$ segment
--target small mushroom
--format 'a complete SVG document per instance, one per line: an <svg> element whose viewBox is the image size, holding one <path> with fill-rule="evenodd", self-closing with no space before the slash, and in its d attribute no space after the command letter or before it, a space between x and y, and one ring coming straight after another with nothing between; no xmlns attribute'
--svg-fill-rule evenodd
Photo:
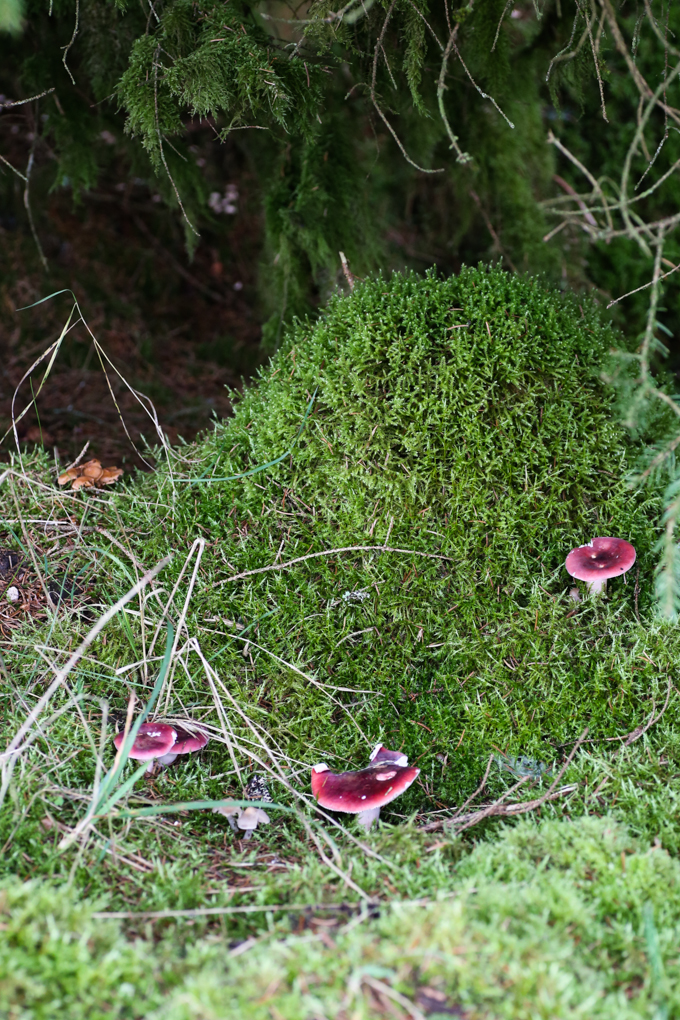
<svg viewBox="0 0 680 1020"><path fill-rule="evenodd" d="M97 484L100 486L114 484L123 474L123 469L115 467L103 468L101 475L98 478Z"/></svg>
<svg viewBox="0 0 680 1020"><path fill-rule="evenodd" d="M200 750L206 746L209 738L203 731L197 730L194 734L188 731L179 726L174 726L176 734L176 739L169 752L158 757L159 763L166 765L172 764L179 755L191 753Z"/></svg>
<svg viewBox="0 0 680 1020"><path fill-rule="evenodd" d="M123 475L123 469L115 467L103 468L99 459L92 459L83 464L71 467L60 475L57 480L61 487L71 482L71 488L75 490L82 488L99 487L115 483Z"/></svg>
<svg viewBox="0 0 680 1020"><path fill-rule="evenodd" d="M267 824L271 820L264 810L255 806L244 807L228 802L223 805L213 808L213 812L222 814L226 817L232 829L236 833L240 830L245 831L244 840L249 838L258 824ZM272 802L272 797L269 791L265 778L258 773L254 773L250 778L244 790L245 799L267 802Z"/></svg>
<svg viewBox="0 0 680 1020"><path fill-rule="evenodd" d="M74 479L71 486L74 491L76 491L82 488L86 488L93 487L94 483L92 479L85 476L86 475L81 475Z"/></svg>
<svg viewBox="0 0 680 1020"><path fill-rule="evenodd" d="M159 759L168 753L176 742L177 732L173 727L162 723L144 723L140 726L129 753L129 758L148 762L147 772L152 772L154 759ZM123 731L114 736L114 744L117 750L121 748L125 735Z"/></svg>
<svg viewBox="0 0 680 1020"><path fill-rule="evenodd" d="M98 481L102 474L103 469L100 461L96 459L92 459L84 464L82 467L82 475L90 479L94 482Z"/></svg>
<svg viewBox="0 0 680 1020"><path fill-rule="evenodd" d="M243 809L238 805L227 803L212 809L214 813L220 813L226 817L234 833L238 832L237 823L237 819Z"/></svg>
<svg viewBox="0 0 680 1020"><path fill-rule="evenodd" d="M82 473L79 467L73 467L58 476L58 484L62 486L75 479Z"/></svg>
<svg viewBox="0 0 680 1020"><path fill-rule="evenodd" d="M356 814L359 822L367 831L379 816L381 808L406 791L419 774L420 769L408 766L406 757L398 752L391 752L379 745L373 750L371 763L366 769L335 774L331 772L327 764L321 763L313 766L311 777L312 792L320 806L333 811ZM386 755L397 756L387 758Z"/></svg>
<svg viewBox="0 0 680 1020"><path fill-rule="evenodd" d="M266 824L270 822L270 818L265 811L254 806L243 807L232 803L227 803L218 807L213 808L213 812L223 814L226 818L235 834L240 830L245 832L243 840L248 840L259 824Z"/></svg>
<svg viewBox="0 0 680 1020"><path fill-rule="evenodd" d="M237 821L238 828L245 831L244 840L248 840L259 824L266 824L270 822L270 818L264 810L253 806L249 806L242 810L239 815Z"/></svg>
<svg viewBox="0 0 680 1020"><path fill-rule="evenodd" d="M635 564L636 554L634 547L625 540L611 537L595 537L590 543L573 549L566 558L565 565L566 569L571 576L586 583L590 593L598 593L606 590L606 582L609 578L621 576Z"/></svg>

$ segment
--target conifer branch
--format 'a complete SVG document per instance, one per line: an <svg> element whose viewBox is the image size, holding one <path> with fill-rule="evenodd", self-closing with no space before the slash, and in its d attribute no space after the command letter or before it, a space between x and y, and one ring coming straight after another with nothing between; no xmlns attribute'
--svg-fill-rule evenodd
<svg viewBox="0 0 680 1020"><path fill-rule="evenodd" d="M190 221L185 209L178 189L169 168L165 155L163 144L163 137L160 126L158 99L158 78L159 60L161 48L159 44L157 49L153 64L154 78L154 100L155 122L159 154L169 180L171 184L183 216L191 231L198 237L198 232Z"/></svg>
<svg viewBox="0 0 680 1020"><path fill-rule="evenodd" d="M375 46L372 75L370 89L370 95L373 106L395 141L404 159L418 171L429 174L444 172L444 168L430 169L419 166L408 154L403 144L379 105L376 95L376 83L378 66L380 54L383 50L383 43L387 28L397 1L393 0L386 14L380 34Z"/></svg>

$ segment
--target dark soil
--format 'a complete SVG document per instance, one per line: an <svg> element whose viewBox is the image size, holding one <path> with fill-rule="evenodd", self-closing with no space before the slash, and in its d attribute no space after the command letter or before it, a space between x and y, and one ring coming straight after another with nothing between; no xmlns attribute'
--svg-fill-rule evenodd
<svg viewBox="0 0 680 1020"><path fill-rule="evenodd" d="M105 465L144 466L125 431L138 448L157 443L154 425L142 401L125 384L150 400L171 443L192 439L231 410L228 388L239 388L260 363L261 324L256 313L255 275L258 265L261 230L260 211L248 212L249 174L242 167L238 175L238 213L222 218L214 232L204 230L193 260L189 261L179 217L162 208L143 181L119 184L114 177L75 204L69 190L37 193L33 200L37 230L50 270L45 273L23 207L23 184L17 179L14 196L0 206L0 432L11 431L0 447L0 459L7 460L17 441L11 433L13 400L17 436L22 447L38 443L56 450L62 464L73 460L89 440L88 457L97 457ZM18 310L64 288L74 291L88 327L113 365L102 362L86 326L81 322L66 334L43 388L39 388L50 358L31 368L61 334L74 303L70 293L62 294L30 310ZM16 138L15 165L22 166L25 154Z"/></svg>

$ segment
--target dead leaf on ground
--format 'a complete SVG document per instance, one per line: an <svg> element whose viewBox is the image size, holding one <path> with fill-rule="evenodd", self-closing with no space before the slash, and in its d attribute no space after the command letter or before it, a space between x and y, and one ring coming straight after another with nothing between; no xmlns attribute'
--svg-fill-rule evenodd
<svg viewBox="0 0 680 1020"><path fill-rule="evenodd" d="M75 466L70 468L58 477L58 485L63 486L70 482L72 490L77 490L82 488L99 487L113 484L123 475L123 469L114 466L103 469L100 460L92 459L81 465Z"/></svg>
<svg viewBox="0 0 680 1020"><path fill-rule="evenodd" d="M464 1019L470 1015L460 1005L452 1002L447 997L447 995L440 990L432 987L424 986L419 989L417 993L416 1000L417 1005L426 1015L431 1014L435 1014L438 1016L452 1016Z"/></svg>

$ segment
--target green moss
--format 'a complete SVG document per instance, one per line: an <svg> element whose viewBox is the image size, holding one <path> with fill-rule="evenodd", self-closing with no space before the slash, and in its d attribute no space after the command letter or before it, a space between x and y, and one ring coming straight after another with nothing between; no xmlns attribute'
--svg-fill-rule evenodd
<svg viewBox="0 0 680 1020"><path fill-rule="evenodd" d="M481 268L447 280L407 275L358 284L351 297L334 299L318 323L300 322L231 418L195 446L183 447L155 472L101 495L72 498L56 490L43 461L44 489L14 478L0 494L11 535L32 542L54 572L92 567L99 604L110 605L134 583L137 570L174 555L160 579L163 595L116 616L73 676L74 689L89 699L93 740L101 735L100 697L123 714L131 689L145 701L158 660L140 668L156 626L165 630L164 602L179 581L169 614L176 625L186 611L171 682L158 703L167 717L188 714L213 726L214 738L200 758L178 764L156 781L154 797L179 802L241 794L228 745L237 740L239 767L251 768L253 752L272 760L226 695L234 697L300 792L308 792L309 767L321 759L338 768L359 766L377 739L404 749L422 770L418 782L384 814L388 823L462 803L478 784L491 753L530 756L554 771L586 725L591 742L566 777L581 781L571 812L588 810L590 793L607 776L601 758L663 704L680 649L677 628L655 618L653 607L653 549L658 506L626 488L621 476L637 450L617 424L599 369L614 338L592 307L561 296L536 281ZM14 810L0 836L9 843L3 866L24 872L40 843L43 805L54 811L52 792L41 792L42 754L57 760L63 800L58 815L69 825L80 819L96 768L85 729L71 709L27 755ZM672 820L678 798L678 700L673 693L662 721L650 730L636 757L617 757L604 798L617 798L634 831L677 848L680 834ZM640 573L611 583L607 597L573 604L563 563L568 550L597 534L615 533L634 541ZM12 689L34 689L46 670L33 648L72 648L79 619L63 613L17 637L5 709L13 728L24 712ZM187 902L201 902L203 848L224 837L224 822L201 812L185 842L171 848L173 882L184 866L198 876L187 885ZM279 816L252 844L273 850L304 845L304 831L291 816ZM46 544L37 520L82 522L81 538ZM81 879L106 884L104 835L81 862ZM167 904L156 869L131 878L145 904ZM492 770L486 793L497 796L513 781L507 772ZM188 587L195 560L185 560L198 538L206 542L193 590ZM411 892L411 866L393 864L395 884ZM139 824L135 838L155 858L154 835ZM211 688L197 646L225 686ZM383 883L368 873L359 885L379 894ZM48 866L62 872L65 860L52 848ZM284 460L247 477L230 477L280 458ZM290 792L274 780L274 796L290 804Z"/></svg>
<svg viewBox="0 0 680 1020"><path fill-rule="evenodd" d="M39 1020L57 1015L122 1018L146 1016L153 1020L225 1020L352 1016L366 1020L385 1016L385 997L400 1004L417 1003L426 1012L439 1002L444 1014L508 1020L586 1017L600 1020L673 1016L679 1007L677 941L680 930L680 865L663 850L637 843L616 820L591 818L581 822L521 823L496 842L482 844L462 862L449 888L439 890L439 902L386 904L378 919L335 926L328 935L328 915L311 911L306 917L313 930L301 936L289 933L300 917L291 914L233 957L225 935L194 938L186 925L156 929L156 938L125 937L117 922L93 919L96 904L44 883L6 883L0 891L1 943L0 1013Z"/></svg>

